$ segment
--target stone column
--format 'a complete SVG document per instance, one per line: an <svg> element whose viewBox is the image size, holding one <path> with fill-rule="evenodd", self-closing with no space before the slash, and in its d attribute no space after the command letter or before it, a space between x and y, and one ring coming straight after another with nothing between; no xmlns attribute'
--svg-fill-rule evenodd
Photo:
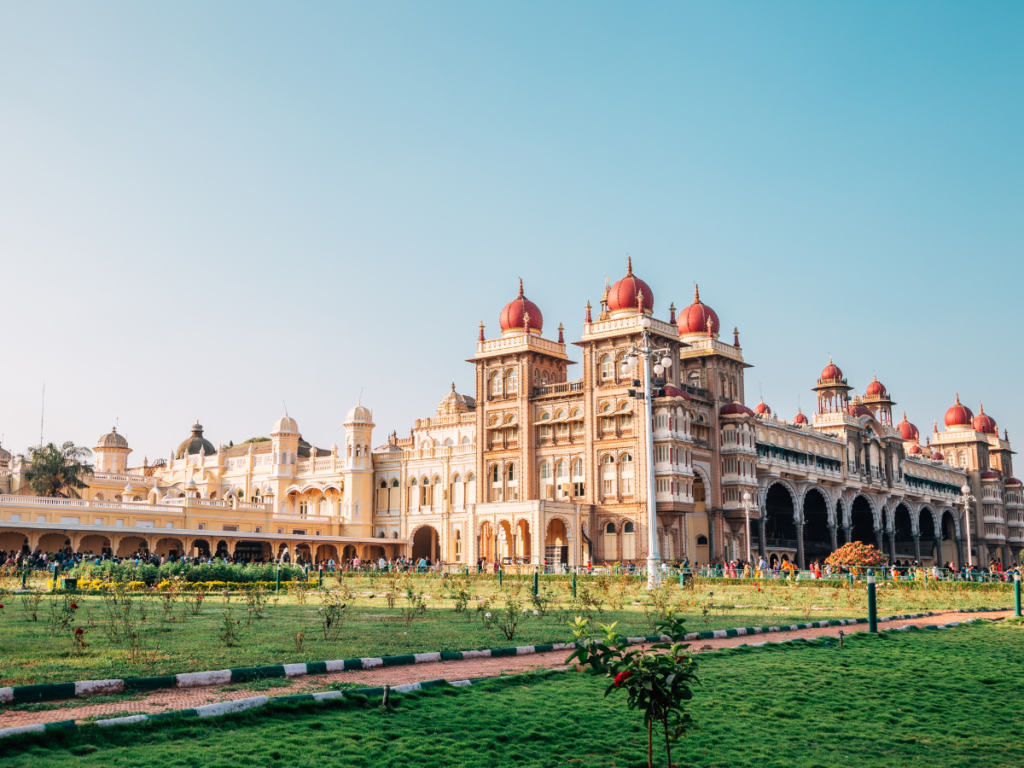
<svg viewBox="0 0 1024 768"><path fill-rule="evenodd" d="M715 539L715 514L713 510L708 510L707 514L709 523L708 527L709 561L709 565L713 562L716 556Z"/></svg>
<svg viewBox="0 0 1024 768"><path fill-rule="evenodd" d="M919 533L913 534L914 546L915 559L919 564L921 561L920 536Z"/></svg>
<svg viewBox="0 0 1024 768"><path fill-rule="evenodd" d="M850 543L852 539L852 526L848 525L844 525L843 527L845 539L846 543Z"/></svg>
<svg viewBox="0 0 1024 768"><path fill-rule="evenodd" d="M941 567L942 563L942 544L940 536L936 536L934 540L934 562Z"/></svg>
<svg viewBox="0 0 1024 768"><path fill-rule="evenodd" d="M880 553L884 555L885 551L884 542L883 529L877 528L874 531L876 537L877 547Z"/></svg>
<svg viewBox="0 0 1024 768"><path fill-rule="evenodd" d="M964 545L964 541L960 538L956 538L957 561L958 568L962 569L965 565L966 561Z"/></svg>
<svg viewBox="0 0 1024 768"><path fill-rule="evenodd" d="M766 542L764 522L763 516L757 519L758 550L761 557L766 557Z"/></svg>
<svg viewBox="0 0 1024 768"><path fill-rule="evenodd" d="M838 549L837 530L837 525L829 525L828 528L830 533L831 545L832 550L834 551Z"/></svg>
<svg viewBox="0 0 1024 768"><path fill-rule="evenodd" d="M804 522L798 522L796 526L797 530L797 553L798 567L803 571L806 567L804 549L804 535L803 537L804 526Z"/></svg>
<svg viewBox="0 0 1024 768"><path fill-rule="evenodd" d="M895 536L895 528L886 530L889 538L890 561L894 563L896 559Z"/></svg>

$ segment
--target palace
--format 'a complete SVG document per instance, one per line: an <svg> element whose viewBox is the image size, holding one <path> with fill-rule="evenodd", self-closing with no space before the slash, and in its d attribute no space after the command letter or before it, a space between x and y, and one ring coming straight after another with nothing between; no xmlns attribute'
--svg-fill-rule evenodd
<svg viewBox="0 0 1024 768"><path fill-rule="evenodd" d="M1017 563L1024 543L1024 490L1012 472L1012 450L991 416L955 401L923 446L918 429L905 418L895 424L892 397L876 377L859 397L831 359L814 384L815 413L781 420L763 400L753 410L745 405L745 361L736 330L731 343L720 339L720 319L695 290L694 302L679 313L670 305L667 321L654 316L654 292L628 264L626 276L605 288L597 312L589 303L573 361L561 325L556 340L544 336L544 314L522 291L499 313L500 336L488 340L481 322L475 353L475 398L450 390L430 417L417 420L408 437L391 436L374 448L372 412L360 404L347 413L343 447L318 448L303 440L298 423L287 415L275 421L267 437L218 449L197 423L167 459L131 468L129 443L113 429L95 445L95 470L79 500L33 497L23 461L0 448L0 550L59 549L125 555L143 547L164 555L216 553L267 560L288 552L313 560L408 555L461 564L502 558L536 565L644 561L648 552L647 483L654 474L658 552L663 559L701 563L753 553L806 565L851 540L873 543L893 560L967 563L968 534L960 488L971 487L970 542L975 563ZM657 396L648 414L628 360L645 332L659 350ZM647 424L653 428L653 463L647 459Z"/></svg>

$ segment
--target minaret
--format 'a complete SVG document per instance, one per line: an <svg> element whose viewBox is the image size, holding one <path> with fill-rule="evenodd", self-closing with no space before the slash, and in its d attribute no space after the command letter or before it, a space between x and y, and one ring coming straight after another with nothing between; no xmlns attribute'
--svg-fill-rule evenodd
<svg viewBox="0 0 1024 768"><path fill-rule="evenodd" d="M373 505L373 471L371 449L373 424L371 411L360 404L348 412L344 425L346 432L346 453L343 473L344 483L344 500L342 512L344 531L344 535L372 537Z"/></svg>

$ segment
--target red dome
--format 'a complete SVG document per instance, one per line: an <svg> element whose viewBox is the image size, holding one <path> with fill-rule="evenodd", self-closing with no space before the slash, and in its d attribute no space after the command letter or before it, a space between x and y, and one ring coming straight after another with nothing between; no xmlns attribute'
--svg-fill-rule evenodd
<svg viewBox="0 0 1024 768"><path fill-rule="evenodd" d="M519 295L511 302L505 306L500 315L499 320L500 327L503 332L516 330L524 331L526 323L526 315L529 315L529 330L539 333L543 330L543 316L539 308L531 301L525 298L523 291L522 280L520 279Z"/></svg>
<svg viewBox="0 0 1024 768"><path fill-rule="evenodd" d="M820 377L821 380L837 379L841 379L843 376L841 369L834 365L830 355L830 362L823 370Z"/></svg>
<svg viewBox="0 0 1024 768"><path fill-rule="evenodd" d="M938 451L936 451L931 456L932 460L940 461L944 459L944 457L942 453Z"/></svg>
<svg viewBox="0 0 1024 768"><path fill-rule="evenodd" d="M948 409L944 418L945 425L948 427L959 426L970 426L974 417L972 411L960 403L958 393L956 399L956 404Z"/></svg>
<svg viewBox="0 0 1024 768"><path fill-rule="evenodd" d="M997 480L1001 478L1001 475L997 472L990 470L982 473L979 477L983 480Z"/></svg>
<svg viewBox="0 0 1024 768"><path fill-rule="evenodd" d="M759 404L754 408L754 413L764 415L769 415L772 413L770 407L765 404L762 398Z"/></svg>
<svg viewBox="0 0 1024 768"><path fill-rule="evenodd" d="M683 390L673 386L669 385L664 388L666 398L667 397L678 397L686 400L690 400L691 396Z"/></svg>
<svg viewBox="0 0 1024 768"><path fill-rule="evenodd" d="M866 395L873 396L886 396L887 391L883 384L877 380L877 375L872 382L868 386L866 390Z"/></svg>
<svg viewBox="0 0 1024 768"><path fill-rule="evenodd" d="M720 329L719 319L714 310L700 301L699 294L699 288L695 284L695 293L694 302L681 312L677 321L677 327L680 335L694 333L707 333L709 319L711 322L711 333L717 336Z"/></svg>
<svg viewBox="0 0 1024 768"><path fill-rule="evenodd" d="M654 307L653 292L644 281L634 276L632 272L631 257L628 257L628 266L626 276L611 286L608 299L608 307L610 311L627 310L636 310L638 293L642 293L644 310L652 312Z"/></svg>
<svg viewBox="0 0 1024 768"><path fill-rule="evenodd" d="M997 434L997 429L995 420L983 412L983 403L980 407L980 411L978 416L974 418L972 424L975 431L981 432L987 434Z"/></svg>
<svg viewBox="0 0 1024 768"><path fill-rule="evenodd" d="M851 416L858 417L863 416L874 417L873 412L868 407L858 403L852 403L848 406L847 411Z"/></svg>
<svg viewBox="0 0 1024 768"><path fill-rule="evenodd" d="M906 416L904 412L902 421L896 426L901 435L902 441L915 441L919 439L919 431L917 427L911 423L907 421Z"/></svg>
<svg viewBox="0 0 1024 768"><path fill-rule="evenodd" d="M754 412L739 402L735 402L724 405L720 410L720 415L724 416L737 415L754 416Z"/></svg>
<svg viewBox="0 0 1024 768"><path fill-rule="evenodd" d="M1010 485L1019 486L1024 484L1018 479L1011 477L1006 480L1004 484L1009 486Z"/></svg>
<svg viewBox="0 0 1024 768"><path fill-rule="evenodd" d="M798 414L794 417L793 424L808 424L808 418L801 412L803 411L798 411Z"/></svg>
<svg viewBox="0 0 1024 768"><path fill-rule="evenodd" d="M918 444L914 444L909 448L908 453L914 455L918 455L923 452L921 446Z"/></svg>

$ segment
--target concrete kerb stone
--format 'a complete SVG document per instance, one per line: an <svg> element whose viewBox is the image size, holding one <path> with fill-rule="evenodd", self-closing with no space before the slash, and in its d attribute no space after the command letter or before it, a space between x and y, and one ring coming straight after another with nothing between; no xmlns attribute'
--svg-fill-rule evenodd
<svg viewBox="0 0 1024 768"><path fill-rule="evenodd" d="M363 658L207 671L150 677L30 685L0 688L0 704L35 702L169 688L190 688L242 683L260 679L278 677L293 677L351 670L365 670L377 667L494 657L512 656L572 649L575 643L550 643L530 646L461 651L420 653L378 658ZM866 618L851 619L833 619L789 626L751 627L687 633L684 637L685 642L838 626L845 626L869 623ZM671 642L670 636L651 636L627 637L629 643L635 645L659 642ZM878 623L932 616L934 612L880 618ZM1007 610L995 608L955 609L967 613Z"/></svg>

